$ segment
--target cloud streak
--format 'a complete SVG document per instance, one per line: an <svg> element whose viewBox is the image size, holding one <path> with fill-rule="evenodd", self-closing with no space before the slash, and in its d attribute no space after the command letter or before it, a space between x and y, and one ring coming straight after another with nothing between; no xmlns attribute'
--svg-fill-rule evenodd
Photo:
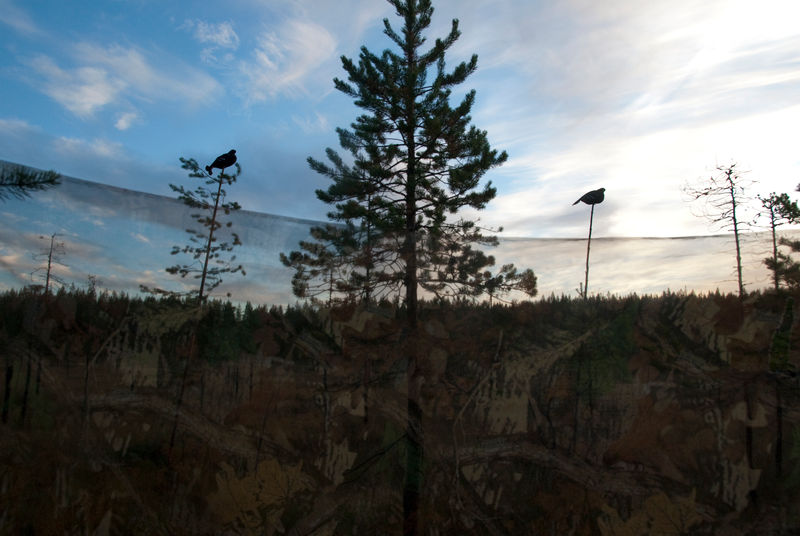
<svg viewBox="0 0 800 536"><path fill-rule="evenodd" d="M207 104L223 94L223 87L211 76L179 62L171 62L170 67L156 67L144 52L136 48L117 45L104 46L83 42L72 46L71 50L74 66L61 68L52 57L41 54L26 61L37 77L32 84L81 119L90 119L99 111L114 105L131 107L132 102L147 105L154 102L179 102L194 106ZM131 126L139 113L130 111L121 113L115 124L119 130L125 130Z"/></svg>
<svg viewBox="0 0 800 536"><path fill-rule="evenodd" d="M35 35L43 33L27 12L16 6L9 0L0 0L0 21L21 33L29 35Z"/></svg>
<svg viewBox="0 0 800 536"><path fill-rule="evenodd" d="M438 14L461 13L463 36L453 55L479 52L479 71L468 84L478 89L475 124L487 130L494 145L510 152L509 163L488 175L499 187L500 195L482 216L490 225L502 225L516 236L571 236L569 198L603 185L609 198L621 201L613 210L605 206L610 225L599 232L614 236L669 236L707 233L705 222L693 218L680 195L681 184L711 172L716 165L736 161L757 173L760 183L752 193L790 190L797 180L787 180L786 171L800 168L796 152L787 144L800 118L797 102L800 83L800 31L787 21L800 16L800 4L775 0L766 7L745 2L654 1L643 4L614 0L600 4L581 0L546 4L534 3L499 9L476 2L461 3L443 2ZM551 203L557 199L565 200L564 207ZM537 31L529 30L533 20Z"/></svg>
<svg viewBox="0 0 800 536"><path fill-rule="evenodd" d="M281 94L293 97L308 93L307 84L317 69L333 56L337 46L336 39L327 29L313 22L295 19L285 22L277 31L272 29L264 30L259 36L251 59L240 64L239 72L247 80L244 88L245 100L250 103L262 102Z"/></svg>

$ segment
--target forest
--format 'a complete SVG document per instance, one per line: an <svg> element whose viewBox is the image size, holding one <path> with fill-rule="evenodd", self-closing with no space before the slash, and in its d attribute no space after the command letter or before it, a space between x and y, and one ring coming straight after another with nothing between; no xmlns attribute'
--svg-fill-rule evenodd
<svg viewBox="0 0 800 536"><path fill-rule="evenodd" d="M140 298L72 289L49 297L29 291L9 291L0 296L4 358L0 487L4 533L27 534L393 534L402 531L408 348L402 308L393 305L269 308L212 301L204 307L176 298ZM797 337L792 296L754 293L743 300L734 295L667 293L661 296L548 298L512 305L443 301L422 303L417 346L425 380L420 391L424 453L419 514L424 534L790 534L800 527L796 505L800 499L800 426Z"/></svg>
<svg viewBox="0 0 800 536"><path fill-rule="evenodd" d="M599 534L603 535L788 534L800 532L800 360L796 302L800 294L800 266L787 251L800 252L800 244L778 234L779 225L800 223L800 207L784 193L760 197L760 217L767 220L773 250L763 261L772 278L770 289L746 290L742 265L744 178L738 164L717 165L715 175L683 190L720 229L732 232L738 293L683 291L621 296L591 292L590 255L595 208L605 200L606 187L586 191L574 204L590 205L583 280L573 295L541 296L534 268L501 263L486 251L498 245L501 228L484 228L477 216L498 194L488 174L508 161L508 152L491 147L487 132L471 124L476 92L460 87L477 70L477 55L451 65L444 58L461 35L456 18L441 38L426 41L434 10L430 0L389 0L400 24L384 19L383 33L394 48L377 54L362 46L357 58L340 57L346 79L334 78L333 88L351 100L361 113L348 128L335 129L342 152L325 148L326 161L309 155L307 165L329 182L314 193L329 209L327 222L311 227L307 238L277 257L290 274L295 305L282 306L226 301L224 280L246 276L247 263L235 255L243 242L230 216L242 207L231 199L243 169L233 148L204 166L193 157L178 158L192 185L168 185L191 213L186 243L171 246L176 263L160 269L181 283L168 289L141 277L138 294L102 290L93 274L84 290L57 279L63 244L54 231L39 258L42 283L0 293L3 396L0 444L0 530L16 534L275 534L328 536L342 534ZM59 174L17 167L0 175L0 200L59 186ZM131 233L131 239L146 243L155 238Z"/></svg>

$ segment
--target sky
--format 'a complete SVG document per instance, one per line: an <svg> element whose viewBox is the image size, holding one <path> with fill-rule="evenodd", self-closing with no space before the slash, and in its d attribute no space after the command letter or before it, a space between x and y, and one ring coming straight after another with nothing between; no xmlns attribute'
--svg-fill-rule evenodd
<svg viewBox="0 0 800 536"><path fill-rule="evenodd" d="M54 257L52 271L64 284L87 288L92 274L99 289L137 294L140 285L182 292L196 291L199 283L191 277L184 279L166 273L165 267L190 262L189 256L169 254L173 246L187 243L185 229L196 226L190 214L195 212L174 198L143 193L63 176L59 186L23 199L11 198L0 204L0 219L7 223L0 227L0 291L44 282L46 259L52 233L56 233L55 242L63 245ZM589 294L658 294L663 291L736 292L735 250L732 238L726 234L684 238L592 238ZM233 251L247 273L228 275L211 296L241 303L248 301L259 304L291 304L297 301L291 290L292 271L281 264L279 254L296 250L299 240L306 240L313 221L242 210L223 217L240 237L242 245ZM563 295L577 296L585 277L586 239L503 238L497 247L481 248L496 258L496 266L511 263L520 268L533 268L538 280L538 296ZM762 262L771 249L769 233L749 233L741 239L745 288L753 290L770 286L769 274ZM505 300L529 299L519 292L500 297ZM800 240L800 231L782 231L783 236ZM222 241L227 240L227 226L216 233Z"/></svg>
<svg viewBox="0 0 800 536"><path fill-rule="evenodd" d="M540 237L581 237L586 235L588 207L571 203L589 189L606 187L606 200L596 212L593 232L598 236L685 236L717 233L688 203L681 186L713 175L716 166L734 162L755 182L750 193L793 192L800 179L797 127L800 119L800 4L795 0L651 0L647 2L571 0L437 0L428 42L446 34L452 19L459 18L462 36L447 54L451 66L478 53L478 70L454 95L476 89L473 124L486 131L493 147L509 152L508 162L485 176L497 187L498 195L478 216L485 225L504 228L503 236ZM186 180L177 158L192 157L205 164L234 147L244 172L234 196L246 209L301 218L324 219L329 208L315 198L314 190L328 186L327 180L308 169L306 157L324 158L325 147L338 147L335 127L347 127L360 113L348 97L333 89L333 77L344 77L340 56L356 58L362 44L377 52L393 45L382 32L383 17L400 26L392 7L380 0L231 0L224 2L103 1L80 3L45 0L0 0L0 158L97 182L157 194L172 195L167 184Z"/></svg>
<svg viewBox="0 0 800 536"><path fill-rule="evenodd" d="M466 213L488 227L503 228L500 237L586 238L589 207L571 203L588 190L606 187L606 200L595 209L593 237L666 237L711 235L721 231L699 216L703 208L690 203L682 188L716 174L716 167L736 162L752 195L794 191L800 180L797 128L800 120L800 3L795 0L648 0L558 0L434 0L435 11L427 39L445 36L455 17L463 35L447 53L449 67L478 54L478 70L454 94L454 99L475 88L472 124L486 132L493 148L509 152L508 162L485 175L497 189L497 197L480 213ZM189 184L178 157L194 157L203 165L233 147L244 172L229 196L249 211L322 221L329 210L313 193L328 186L328 180L308 169L306 157L324 158L326 147L337 148L336 127L348 127L360 113L350 98L333 89L333 78L345 76L340 57L357 58L361 45L375 52L394 46L382 32L383 18L400 25L391 5L380 0L230 0L223 2L100 1L80 3L49 0L0 0L0 160L56 171L64 175L151 194L173 196L168 184ZM6 225L27 216L24 209L2 211ZM746 204L740 213L744 221L752 219L755 209Z"/></svg>

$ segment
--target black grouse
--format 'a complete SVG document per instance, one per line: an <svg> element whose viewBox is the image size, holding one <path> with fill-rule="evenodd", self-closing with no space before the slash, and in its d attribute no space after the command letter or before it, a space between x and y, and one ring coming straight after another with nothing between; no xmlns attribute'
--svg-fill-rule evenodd
<svg viewBox="0 0 800 536"><path fill-rule="evenodd" d="M588 192L583 195L583 196L573 203L573 206L582 201L586 204L592 205L600 203L604 200L604 194L605 188L599 188L599 189Z"/></svg>
<svg viewBox="0 0 800 536"><path fill-rule="evenodd" d="M235 150L230 150L229 152L221 155L216 158L213 163L205 168L208 174L211 174L213 168L218 168L222 170L228 167L233 165L237 159Z"/></svg>

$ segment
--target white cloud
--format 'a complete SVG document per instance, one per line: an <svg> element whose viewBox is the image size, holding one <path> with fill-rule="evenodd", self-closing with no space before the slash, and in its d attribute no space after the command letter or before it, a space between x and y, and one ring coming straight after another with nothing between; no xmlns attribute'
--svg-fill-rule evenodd
<svg viewBox="0 0 800 536"><path fill-rule="evenodd" d="M121 144L97 138L91 141L77 138L63 137L58 137L53 143L55 150L62 153L73 154L80 154L85 155L90 154L96 157L107 158L115 158L123 156L124 152Z"/></svg>
<svg viewBox="0 0 800 536"><path fill-rule="evenodd" d="M143 243L149 244L150 240L145 236L139 233L132 233L129 235L135 239Z"/></svg>
<svg viewBox="0 0 800 536"><path fill-rule="evenodd" d="M0 118L0 132L18 136L31 133L37 131L36 127L31 126L27 121L19 119L4 119Z"/></svg>
<svg viewBox="0 0 800 536"><path fill-rule="evenodd" d="M125 86L133 96L146 100L188 101L192 105L208 103L222 93L222 87L215 79L201 71L190 67L173 58L160 69L153 66L143 53L135 48L127 48L117 45L105 47L87 43L81 43L75 46L76 56L86 62L102 66L117 80Z"/></svg>
<svg viewBox="0 0 800 536"><path fill-rule="evenodd" d="M89 118L99 109L114 101L124 85L123 81L111 79L105 70L93 67L83 67L70 70L64 70L58 67L52 59L46 56L37 56L30 63L34 70L45 78L42 91L73 113L82 118Z"/></svg>
<svg viewBox="0 0 800 536"><path fill-rule="evenodd" d="M28 63L43 80L33 84L77 116L85 119L93 116L97 111L114 104L120 104L131 98L147 102L162 101L178 101L196 105L208 103L222 93L222 86L213 78L202 72L175 61L160 68L154 66L144 53L133 47L128 48L116 45L105 47L87 43L78 43L72 50L77 66L70 68L62 68L50 57L40 54ZM124 114L117 120L117 128L128 127L133 117Z"/></svg>
<svg viewBox="0 0 800 536"><path fill-rule="evenodd" d="M117 120L114 126L119 130L124 131L131 127L133 123L137 121L138 117L138 114L134 112L126 112L119 115Z"/></svg>
<svg viewBox="0 0 800 536"><path fill-rule="evenodd" d="M332 57L336 49L336 40L330 32L318 24L300 20L291 20L281 25L280 31L265 31L258 37L258 46L254 49L252 61L240 63L240 72L246 78L245 94L247 102L260 102L281 94L292 96L308 91L305 85L308 79L323 64Z"/></svg>
<svg viewBox="0 0 800 536"><path fill-rule="evenodd" d="M530 3L508 11L471 0L464 0L457 6L444 3L446 9L460 17L463 36L450 58L479 53L479 71L466 85L477 88L477 103L473 114L477 127L486 129L495 148L509 150L509 163L488 175L499 187L499 195L481 217L517 236L583 236L588 217L569 204L585 191L603 186L608 196L595 220L595 232L608 236L671 236L709 233L707 222L694 217L679 193L682 184L710 172L716 164L736 160L759 180L758 191L792 191L800 171L800 157L791 145L800 116L797 99L800 76L800 29L791 22L800 17L800 3L784 0L772 0L765 5L736 0L713 0L701 3L685 0L656 0L642 4L615 0L601 3L579 0L547 4ZM530 31L530 21L538 21L537 31Z"/></svg>

